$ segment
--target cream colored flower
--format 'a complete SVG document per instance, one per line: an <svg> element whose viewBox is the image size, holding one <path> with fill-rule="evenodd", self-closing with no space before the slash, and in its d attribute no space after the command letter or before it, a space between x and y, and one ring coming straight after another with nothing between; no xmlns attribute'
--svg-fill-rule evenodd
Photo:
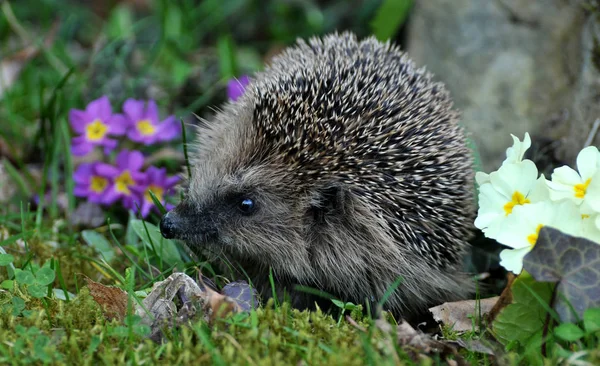
<svg viewBox="0 0 600 366"><path fill-rule="evenodd" d="M567 166L556 168L552 174L551 181L546 181L550 191L550 198L555 201L568 199L578 205L584 203L592 208L597 205L600 209L600 203L594 202L600 200L600 180L597 174L600 170L600 153L596 147L592 146L582 149L577 158L577 166L578 172ZM590 210L583 209L585 213Z"/></svg>
<svg viewBox="0 0 600 366"><path fill-rule="evenodd" d="M517 137L511 134L511 136L513 139L513 146L507 148L506 153L506 158L502 164L517 163L522 162L525 152L530 148L531 144L531 140L530 136L527 131L524 136L524 140L520 141Z"/></svg>
<svg viewBox="0 0 600 366"><path fill-rule="evenodd" d="M477 217L475 221L475 226L483 231L486 236L495 239L502 223L512 212L514 207L542 201L547 199L547 188L544 182L543 176L538 179L538 172L534 163L529 160L525 160L518 163L511 163L503 165L498 171L492 172L489 176L489 180L480 186L479 193L479 209Z"/></svg>
<svg viewBox="0 0 600 366"><path fill-rule="evenodd" d="M546 201L515 207L512 214L503 222L496 238L498 242L511 248L503 250L500 254L501 261L500 264L508 270L517 274L521 272L523 265L523 258L535 245L537 241L539 233L542 227L547 226L555 228L567 234L575 236L581 236L582 232L582 217L576 204L571 201L566 200L561 202Z"/></svg>
<svg viewBox="0 0 600 366"><path fill-rule="evenodd" d="M582 231L581 236L587 239L595 242L600 244L600 214L592 215L584 214L581 215L582 219Z"/></svg>

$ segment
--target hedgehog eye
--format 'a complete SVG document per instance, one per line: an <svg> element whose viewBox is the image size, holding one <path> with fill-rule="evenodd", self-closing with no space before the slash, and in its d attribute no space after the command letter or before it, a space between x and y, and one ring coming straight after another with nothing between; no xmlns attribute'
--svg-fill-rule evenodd
<svg viewBox="0 0 600 366"><path fill-rule="evenodd" d="M244 214L247 215L252 214L255 210L255 203L252 199L248 198L243 198L239 201L238 205L238 209Z"/></svg>

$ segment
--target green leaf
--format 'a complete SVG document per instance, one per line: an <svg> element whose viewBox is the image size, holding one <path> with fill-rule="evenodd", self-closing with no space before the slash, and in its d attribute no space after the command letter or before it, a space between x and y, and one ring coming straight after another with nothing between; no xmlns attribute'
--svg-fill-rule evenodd
<svg viewBox="0 0 600 366"><path fill-rule="evenodd" d="M34 276L30 271L17 269L15 274L15 278L16 282L20 285L33 285L35 281L35 277Z"/></svg>
<svg viewBox="0 0 600 366"><path fill-rule="evenodd" d="M27 287L27 292L33 297L38 298L42 298L46 296L48 292L47 291L47 287L41 285L35 284Z"/></svg>
<svg viewBox="0 0 600 366"><path fill-rule="evenodd" d="M525 256L523 261L524 269L532 275L539 282L557 282L557 294L554 307L562 322L578 322L582 317L585 310L594 307L600 307L600 297L597 292L600 287L600 245L592 241L583 238L570 236L550 227L544 226L540 231L538 239L533 249Z"/></svg>
<svg viewBox="0 0 600 366"><path fill-rule="evenodd" d="M13 316L17 316L21 314L21 312L25 309L26 305L24 300L16 296L12 298L12 314Z"/></svg>
<svg viewBox="0 0 600 366"><path fill-rule="evenodd" d="M576 341L582 338L585 334L583 330L575 324L571 323L564 323L557 326L554 330L554 334L558 337L564 340L572 342Z"/></svg>
<svg viewBox="0 0 600 366"><path fill-rule="evenodd" d="M13 290L14 288L14 281L12 280L5 280L0 283L0 288L9 290Z"/></svg>
<svg viewBox="0 0 600 366"><path fill-rule="evenodd" d="M125 39L132 38L134 34L133 29L133 16L130 7L126 5L120 5L111 11L111 15L107 22L107 30L106 32L109 39Z"/></svg>
<svg viewBox="0 0 600 366"><path fill-rule="evenodd" d="M583 321L585 329L588 334L600 331L600 308L590 308L585 311L583 317Z"/></svg>
<svg viewBox="0 0 600 366"><path fill-rule="evenodd" d="M372 32L379 41L386 41L395 35L399 28L404 23L408 16L413 4L413 0L384 0L371 23Z"/></svg>
<svg viewBox="0 0 600 366"><path fill-rule="evenodd" d="M231 36L227 35L222 35L224 36L219 37L217 44L218 54L219 58L220 72L222 78L227 80L232 78L237 75L237 68L235 52L235 47Z"/></svg>
<svg viewBox="0 0 600 366"><path fill-rule="evenodd" d="M6 266L14 262L14 256L10 254L0 254L0 266Z"/></svg>
<svg viewBox="0 0 600 366"><path fill-rule="evenodd" d="M142 220L132 220L130 223L138 236L146 246L152 250L156 250L158 255L162 258L163 261L170 265L178 264L182 262L180 254L174 241L163 238L158 228L151 223L145 222L148 232L144 227Z"/></svg>
<svg viewBox="0 0 600 366"><path fill-rule="evenodd" d="M50 268L46 267L42 267L39 271L36 272L36 278L35 280L36 284L43 286L47 286L53 283L55 279L55 271Z"/></svg>
<svg viewBox="0 0 600 366"><path fill-rule="evenodd" d="M107 262L111 262L115 255L114 249L108 240L104 236L97 232L93 230L84 230L81 234L85 242L89 245L97 250Z"/></svg>
<svg viewBox="0 0 600 366"><path fill-rule="evenodd" d="M546 312L542 303L531 293L530 289L537 294L547 305L552 293L552 284L536 282L530 275L524 272L513 283L512 288L513 302L504 308L498 315L492 325L492 330L498 340L505 345L517 341L522 345L528 345L536 336L541 334L546 317Z"/></svg>

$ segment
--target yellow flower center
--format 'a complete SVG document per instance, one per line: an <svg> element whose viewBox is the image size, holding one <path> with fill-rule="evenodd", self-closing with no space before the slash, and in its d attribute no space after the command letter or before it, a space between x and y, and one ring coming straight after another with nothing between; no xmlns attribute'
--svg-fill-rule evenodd
<svg viewBox="0 0 600 366"><path fill-rule="evenodd" d="M153 202L152 197L151 197L149 192L152 191L152 192L158 200L158 201L163 202L164 189L162 187L155 185L149 185L148 189L145 194L145 199L149 202Z"/></svg>
<svg viewBox="0 0 600 366"><path fill-rule="evenodd" d="M102 177L98 176L93 176L91 177L90 190L97 193L101 193L104 191L108 184L108 180Z"/></svg>
<svg viewBox="0 0 600 366"><path fill-rule="evenodd" d="M86 126L86 136L88 140L93 141L98 141L102 139L107 134L108 130L108 126L99 119L95 119L94 121Z"/></svg>
<svg viewBox="0 0 600 366"><path fill-rule="evenodd" d="M588 178L585 182L585 183L578 184L574 186L575 196L575 197L580 198L584 198L587 189L591 182L591 178Z"/></svg>
<svg viewBox="0 0 600 366"><path fill-rule="evenodd" d="M527 239L531 246L532 247L535 245L538 238L539 234L540 231L543 226L542 224L538 224L535 233L528 235Z"/></svg>
<svg viewBox="0 0 600 366"><path fill-rule="evenodd" d="M115 179L115 183L116 189L118 192L123 193L127 195L131 195L130 186L135 185L135 181L133 179L129 170L125 170Z"/></svg>
<svg viewBox="0 0 600 366"><path fill-rule="evenodd" d="M145 120L141 120L137 122L136 126L140 134L144 136L150 136L154 134L156 130L155 126L148 120L146 118Z"/></svg>
<svg viewBox="0 0 600 366"><path fill-rule="evenodd" d="M586 219L590 217L590 215L588 214L581 214L582 219Z"/></svg>
<svg viewBox="0 0 600 366"><path fill-rule="evenodd" d="M507 216L512 213L513 208L517 205L522 205L530 203L530 200L526 198L523 194L518 191L515 191L512 196L511 201L507 202L504 206L505 215Z"/></svg>

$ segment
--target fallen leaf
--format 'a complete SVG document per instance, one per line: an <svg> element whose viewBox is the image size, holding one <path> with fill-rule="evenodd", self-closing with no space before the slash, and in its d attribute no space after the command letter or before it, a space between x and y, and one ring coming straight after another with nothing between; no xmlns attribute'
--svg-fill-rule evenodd
<svg viewBox="0 0 600 366"><path fill-rule="evenodd" d="M436 340L429 335L416 330L407 322L403 321L396 326L396 335L397 343L416 361L420 360L425 355L440 355L445 362L453 361L457 365L468 365L453 345L448 342ZM390 334L392 327L389 323L380 317L375 323L378 328L385 333ZM452 360L447 357L452 355Z"/></svg>
<svg viewBox="0 0 600 366"><path fill-rule="evenodd" d="M183 273L174 273L162 281L155 283L151 291L143 301L141 306L136 305L136 314L142 318L142 324L148 325L151 329L150 338L159 343L164 337L163 329L181 326L200 316L209 324L213 323L216 319L221 318L233 313L244 311L243 304L238 303L237 300L212 289L209 285L202 282L198 283L191 277ZM245 282L235 282L235 286L229 288L229 292L234 294L239 292L238 298L244 300L247 292L244 288L244 284L249 287ZM181 304L178 308L177 303Z"/></svg>
<svg viewBox="0 0 600 366"><path fill-rule="evenodd" d="M479 315L483 316L490 312L500 297L495 297L478 300L468 300L453 302L448 302L438 306L429 309L436 321L444 324L450 327L457 332L461 332L477 330L480 322L476 321L474 323L473 319L477 319Z"/></svg>
<svg viewBox="0 0 600 366"><path fill-rule="evenodd" d="M591 308L600 307L600 244L583 238L567 235L556 229L545 226L540 231L536 245L524 258L524 269L532 275L539 282L557 282L557 294L554 306L562 322L576 322L582 318L585 310Z"/></svg>
<svg viewBox="0 0 600 366"><path fill-rule="evenodd" d="M105 317L109 320L116 319L123 320L126 314L128 300L127 293L119 288L103 285L92 280L87 277L85 277L86 284L90 292L90 294L98 304L102 307Z"/></svg>

